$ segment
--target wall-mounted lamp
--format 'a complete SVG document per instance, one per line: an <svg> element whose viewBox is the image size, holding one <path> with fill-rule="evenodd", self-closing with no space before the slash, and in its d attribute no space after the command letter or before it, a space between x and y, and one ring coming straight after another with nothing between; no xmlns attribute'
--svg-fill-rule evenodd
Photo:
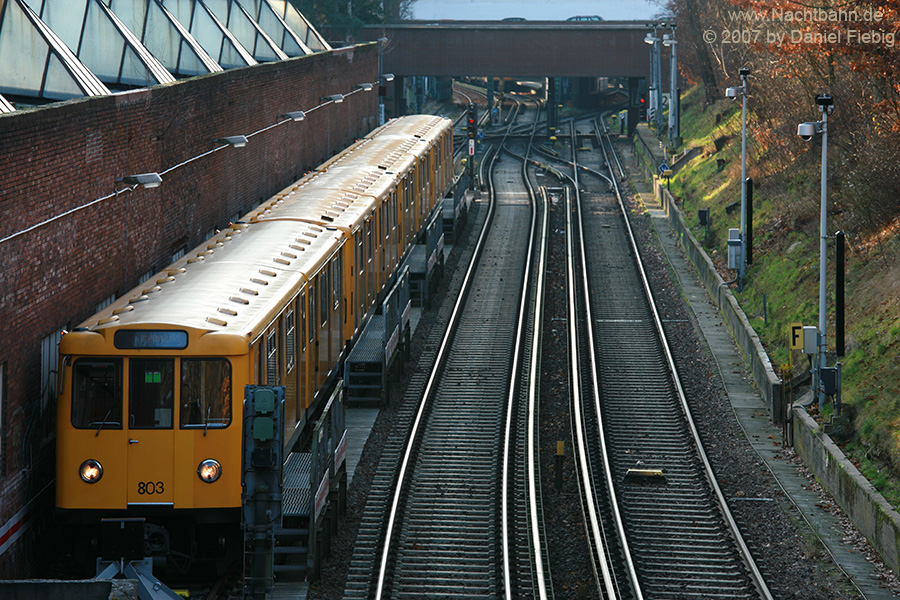
<svg viewBox="0 0 900 600"><path fill-rule="evenodd" d="M243 147L247 145L248 141L247 137L242 135L236 136L229 136L221 138L218 138L214 141L218 143L223 143L234 147L239 148Z"/></svg>
<svg viewBox="0 0 900 600"><path fill-rule="evenodd" d="M343 102L344 98L343 94L335 94L327 96L321 98L322 101L330 101L335 103L339 103Z"/></svg>
<svg viewBox="0 0 900 600"><path fill-rule="evenodd" d="M356 83L355 88L360 89L364 91L370 91L373 89L373 85L370 83L360 83L362 84L357 84Z"/></svg>
<svg viewBox="0 0 900 600"><path fill-rule="evenodd" d="M115 181L118 183L123 183L133 185L139 185L145 188L155 188L159 186L162 181L161 177L158 173L152 172L123 177Z"/></svg>
<svg viewBox="0 0 900 600"><path fill-rule="evenodd" d="M278 119L289 119L295 121L301 121L305 119L306 115L304 111L294 111L290 112L284 113L278 115Z"/></svg>

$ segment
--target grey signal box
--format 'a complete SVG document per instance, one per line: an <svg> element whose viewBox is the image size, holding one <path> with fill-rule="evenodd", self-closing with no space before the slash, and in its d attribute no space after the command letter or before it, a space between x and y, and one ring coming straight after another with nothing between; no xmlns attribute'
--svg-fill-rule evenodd
<svg viewBox="0 0 900 600"><path fill-rule="evenodd" d="M740 268L741 252L741 247L740 230L736 228L730 228L728 232L727 248L728 252L728 269L736 270Z"/></svg>
<svg viewBox="0 0 900 600"><path fill-rule="evenodd" d="M814 326L803 326L803 348L802 352L805 354L818 354L818 329Z"/></svg>

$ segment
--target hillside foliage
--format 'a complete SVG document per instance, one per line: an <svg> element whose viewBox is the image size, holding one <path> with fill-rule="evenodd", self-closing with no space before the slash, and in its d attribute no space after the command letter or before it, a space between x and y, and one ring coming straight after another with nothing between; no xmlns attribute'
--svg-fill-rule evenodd
<svg viewBox="0 0 900 600"><path fill-rule="evenodd" d="M684 98L685 138L703 150L672 183L689 218L695 209L711 206L717 225L705 238L710 253L721 264L725 229L738 226L734 200L739 199L741 121L739 104L724 100L725 87L740 85L739 68L751 69L748 126L748 174L754 181L754 262L743 290L735 293L779 369L790 360L799 371L806 368L804 356L786 349L786 329L790 322L816 323L818 316L818 249L820 194L821 136L805 142L797 135L798 123L822 119L814 97L826 93L834 98L834 111L829 117L827 202L829 235L841 230L847 235L847 355L842 357L844 409L852 424L844 447L868 473L876 473L899 502L900 452L900 143L900 0L840 2L768 0L672 0L669 7L677 18L680 71L689 84L696 84ZM833 272L828 273L828 339L832 362L834 358ZM833 250L829 249L828 266L834 268Z"/></svg>

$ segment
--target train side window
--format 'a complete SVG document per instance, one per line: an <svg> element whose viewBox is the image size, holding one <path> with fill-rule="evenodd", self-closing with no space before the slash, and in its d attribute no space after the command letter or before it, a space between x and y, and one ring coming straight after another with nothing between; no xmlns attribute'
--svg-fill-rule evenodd
<svg viewBox="0 0 900 600"><path fill-rule="evenodd" d="M181 359L180 424L182 428L225 428L231 423L232 388L231 363L224 359Z"/></svg>
<svg viewBox="0 0 900 600"><path fill-rule="evenodd" d="M357 273L361 278L364 274L365 266L364 255L365 257L364 246L364 234L360 233L357 233L356 256Z"/></svg>
<svg viewBox="0 0 900 600"><path fill-rule="evenodd" d="M121 359L83 358L75 361L73 369L71 420L73 427L81 429L122 429L122 388L123 384Z"/></svg>
<svg viewBox="0 0 900 600"><path fill-rule="evenodd" d="M373 252L374 244L373 242L372 219L368 219L365 224L366 244L366 254L368 263L373 263Z"/></svg>
<svg viewBox="0 0 900 600"><path fill-rule="evenodd" d="M320 312L320 320L322 327L327 323L330 305L329 302L329 296L330 292L328 278L328 270L324 269L319 277L319 282L320 300L319 304Z"/></svg>
<svg viewBox="0 0 900 600"><path fill-rule="evenodd" d="M389 236L392 236L396 226L397 197L396 189L390 193L388 214L389 216Z"/></svg>
<svg viewBox="0 0 900 600"><path fill-rule="evenodd" d="M341 273L343 272L342 263L343 255L337 255L333 261L331 266L332 288L332 302L334 310L339 309L341 296L342 284Z"/></svg>
<svg viewBox="0 0 900 600"><path fill-rule="evenodd" d="M266 366L267 376L266 381L267 385L280 385L280 381L278 365L278 342L277 327L273 327L271 331L266 336Z"/></svg>
<svg viewBox="0 0 900 600"><path fill-rule="evenodd" d="M306 342L305 329L306 319L305 298L302 294L298 299L299 313L300 311L298 329L300 341L300 351L303 352L306 348Z"/></svg>
<svg viewBox="0 0 900 600"><path fill-rule="evenodd" d="M293 369L295 361L295 353L296 349L295 344L295 315L293 307L290 307L287 312L285 317L286 329L286 370L289 374Z"/></svg>
<svg viewBox="0 0 900 600"><path fill-rule="evenodd" d="M129 362L129 429L170 429L173 424L174 392L174 359L144 359L132 358Z"/></svg>
<svg viewBox="0 0 900 600"><path fill-rule="evenodd" d="M307 315L310 349L312 352L316 336L316 326L315 309L316 307L315 287L311 286L308 290L309 304L309 309Z"/></svg>

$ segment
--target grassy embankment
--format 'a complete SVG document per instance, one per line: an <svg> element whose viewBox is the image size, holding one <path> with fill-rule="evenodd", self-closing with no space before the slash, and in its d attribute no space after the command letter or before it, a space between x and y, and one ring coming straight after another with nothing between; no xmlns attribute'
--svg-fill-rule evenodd
<svg viewBox="0 0 900 600"><path fill-rule="evenodd" d="M846 355L842 360L844 414L851 419L852 429L842 444L846 453L896 508L900 503L900 237L894 231L868 232L864 237L849 230L847 254L846 323ZM777 371L786 373L791 362L795 376L808 369L808 357L788 349L788 324L818 325L820 169L820 146L813 144L789 164L778 164L752 143L748 147L748 173L755 181L753 203L753 257L742 292L732 289L767 350ZM699 147L701 152L679 170L669 185L696 237L701 241L727 281L734 273L725 269L727 230L740 227L741 103L725 100L704 108L701 90L693 87L682 97L682 132L686 148ZM834 251L831 243L828 256L828 351L834 351ZM697 210L709 207L712 221L708 234L699 226ZM841 214L829 216L829 234L841 228ZM827 420L833 409L828 404L821 415ZM783 135L797 135L794 123ZM752 113L748 118L748 136L752 136ZM830 155L830 165L841 164ZM809 409L817 413L815 402Z"/></svg>

